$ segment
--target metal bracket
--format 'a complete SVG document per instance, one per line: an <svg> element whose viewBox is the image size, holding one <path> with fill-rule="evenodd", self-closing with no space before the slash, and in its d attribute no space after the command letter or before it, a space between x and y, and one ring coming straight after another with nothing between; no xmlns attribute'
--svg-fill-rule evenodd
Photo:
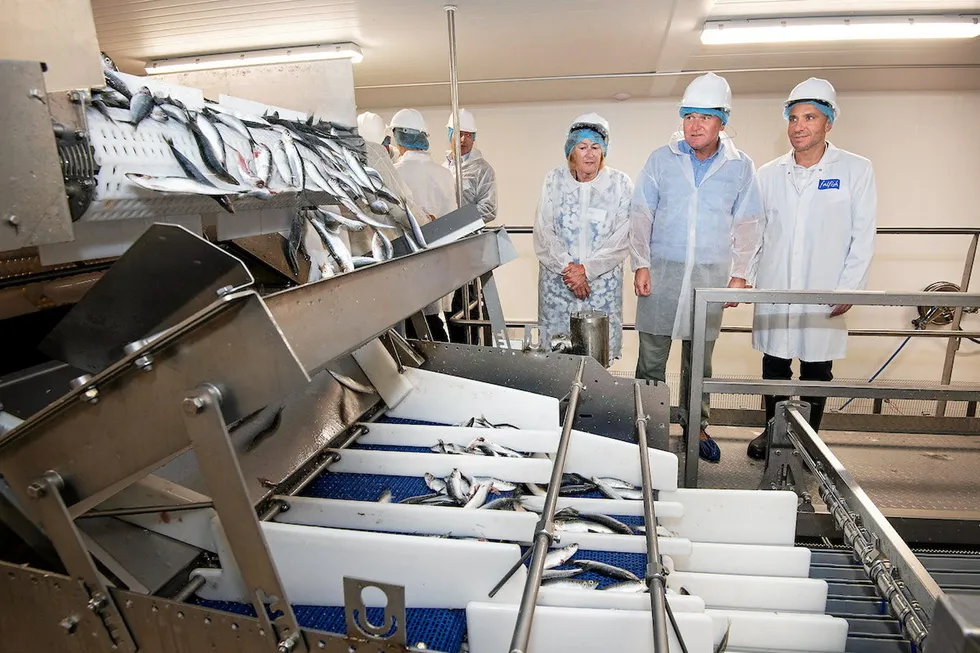
<svg viewBox="0 0 980 653"><path fill-rule="evenodd" d="M786 411L790 408L796 408L805 418L809 419L810 407L808 403L797 401L785 401L777 404L775 416L767 432L769 440L765 467L759 489L778 490L791 490L801 498L800 510L808 512L813 512L812 503L806 489L801 458L788 436L789 422Z"/></svg>
<svg viewBox="0 0 980 653"><path fill-rule="evenodd" d="M98 617L103 627L93 630L92 634L107 650L131 653L138 649L129 629L94 564L70 515L62 494L64 483L60 475L50 470L27 487L27 494L35 504L40 525L51 540L67 571L80 585L89 598L86 608ZM79 624L79 617L68 614L63 621L67 633L74 634Z"/></svg>
<svg viewBox="0 0 980 653"><path fill-rule="evenodd" d="M433 339L425 315L420 311L411 316L410 319L415 331L417 339L425 341L432 341Z"/></svg>
<svg viewBox="0 0 980 653"><path fill-rule="evenodd" d="M343 577L345 612L348 638L360 635L377 644L393 645L406 647L406 616L405 591L404 587L391 584ZM367 608L364 604L362 593L365 588L375 588L384 593L386 600L383 616L379 624L372 623L367 616Z"/></svg>
<svg viewBox="0 0 980 653"><path fill-rule="evenodd" d="M482 288L482 297L491 326L493 338L493 346L510 349L510 343L502 306L493 271L486 273L480 277Z"/></svg>
<svg viewBox="0 0 980 653"><path fill-rule="evenodd" d="M251 597L253 606L277 653L305 653L308 649L273 562L253 506L220 409L221 392L211 384L205 384L187 395L183 402L185 427L195 452L199 468L219 516L232 554Z"/></svg>

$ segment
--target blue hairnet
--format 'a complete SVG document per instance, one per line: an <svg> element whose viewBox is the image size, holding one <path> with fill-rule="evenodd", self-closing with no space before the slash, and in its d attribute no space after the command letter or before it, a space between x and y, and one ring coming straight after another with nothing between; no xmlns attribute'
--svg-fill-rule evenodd
<svg viewBox="0 0 980 653"><path fill-rule="evenodd" d="M572 150L576 147L579 142L588 139L600 145L605 157L607 150L607 144L604 138L598 131L588 128L582 128L571 131L566 140L564 151L566 158L570 155Z"/></svg>
<svg viewBox="0 0 980 653"><path fill-rule="evenodd" d="M400 146L408 149L425 151L429 149L429 144L427 135L419 130L403 128L393 128L393 134L395 143Z"/></svg>
<svg viewBox="0 0 980 653"><path fill-rule="evenodd" d="M721 121L723 125L727 125L728 120L730 115L728 111L722 109L706 108L681 107L679 113L681 118L683 118L687 115L694 113L705 115L717 116Z"/></svg>
<svg viewBox="0 0 980 653"><path fill-rule="evenodd" d="M447 127L448 133L448 140L452 141L452 138L454 131L452 127ZM476 132L467 132L463 129L463 133L470 133L472 136L472 140L476 141Z"/></svg>
<svg viewBox="0 0 980 653"><path fill-rule="evenodd" d="M809 104L813 106L826 116L831 124L833 124L835 119L833 107L816 100L800 100L790 104L784 108L784 119L788 120L790 111L792 108L798 104Z"/></svg>

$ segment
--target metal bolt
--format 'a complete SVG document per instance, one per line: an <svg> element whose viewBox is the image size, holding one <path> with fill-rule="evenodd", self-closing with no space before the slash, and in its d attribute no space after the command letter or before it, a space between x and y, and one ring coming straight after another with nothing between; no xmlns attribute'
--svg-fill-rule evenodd
<svg viewBox="0 0 980 653"><path fill-rule="evenodd" d="M295 649L298 636L298 633L293 633L278 643L277 653L291 653Z"/></svg>
<svg viewBox="0 0 980 653"><path fill-rule="evenodd" d="M138 357L134 362L135 366L139 369L144 372L152 371L153 367L153 359L149 354Z"/></svg>
<svg viewBox="0 0 980 653"><path fill-rule="evenodd" d="M78 140L84 140L86 136L86 132L82 130L76 130L74 133L75 138Z"/></svg>
<svg viewBox="0 0 980 653"><path fill-rule="evenodd" d="M39 89L35 88L31 88L28 92L28 98L35 99L43 103L47 102L45 96Z"/></svg>
<svg viewBox="0 0 980 653"><path fill-rule="evenodd" d="M69 635L74 634L77 629L79 621L78 616L70 615L59 622L59 626Z"/></svg>
<svg viewBox="0 0 980 653"><path fill-rule="evenodd" d="M44 497L47 493L47 489L42 483L38 482L33 482L27 489L27 493L30 498L35 499L39 499Z"/></svg>
<svg viewBox="0 0 980 653"><path fill-rule="evenodd" d="M217 289L216 294L221 297L233 291L236 288L232 285L227 285Z"/></svg>
<svg viewBox="0 0 980 653"><path fill-rule="evenodd" d="M82 94L78 91L69 91L67 95L68 99L73 103L81 103L82 99Z"/></svg>
<svg viewBox="0 0 980 653"><path fill-rule="evenodd" d="M87 604L89 610L96 613L101 612L103 608L105 608L108 603L107 597L103 593L99 592L94 594Z"/></svg>
<svg viewBox="0 0 980 653"><path fill-rule="evenodd" d="M185 412L192 414L197 414L203 411L207 403L203 396L198 395L198 396L184 398L183 405Z"/></svg>

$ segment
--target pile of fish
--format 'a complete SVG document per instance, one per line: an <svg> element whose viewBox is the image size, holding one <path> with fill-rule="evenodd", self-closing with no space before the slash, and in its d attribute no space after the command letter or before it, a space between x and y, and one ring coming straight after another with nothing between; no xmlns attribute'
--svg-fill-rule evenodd
<svg viewBox="0 0 980 653"><path fill-rule="evenodd" d="M580 579L576 577L586 572L591 572L615 581L600 588L604 591L630 593L648 593L648 586L642 579L628 570L595 560L572 560L579 548L579 544L572 544L562 548L553 550L546 554L542 587L552 587L564 589L578 589L593 590L599 587L600 581L592 579Z"/></svg>
<svg viewBox="0 0 980 653"><path fill-rule="evenodd" d="M133 92L117 72L104 67L106 87L92 91L92 107L113 123L129 123L135 131L147 118L173 126L176 134L186 133L196 147L199 157L179 148L172 137L164 139L185 176L155 176L130 172L125 175L132 183L152 191L210 197L225 210L234 214L234 198L245 196L266 199L285 193L295 193L300 204L283 248L292 273L298 274L306 223L311 224L338 270L344 272L393 258L391 233L404 236L408 247L414 251L427 247L420 224L403 197L388 187L380 173L364 164L363 143L355 128L328 121L293 121L280 118L277 112L263 116L243 116L210 101L201 111L193 111L177 99L153 94L145 85ZM340 235L341 229L352 231L373 230L371 256L354 257ZM327 204L304 203L308 191L327 194ZM126 118L114 117L110 109L127 110ZM347 215L330 210L329 206L343 207ZM262 131L273 138L255 138ZM271 147L263 142L273 140ZM195 165L198 158L204 166Z"/></svg>
<svg viewBox="0 0 980 653"><path fill-rule="evenodd" d="M470 477L455 468L449 476L442 479L426 472L424 479L427 486L432 492L428 494L405 498L399 503L408 504L445 506L455 506L471 509L481 508L490 509L502 509L506 507L502 502L510 502L512 498L503 498L486 503L487 498L491 493L496 494L517 490L516 484L490 477ZM383 502L390 502L392 498L390 492L386 491L378 501ZM512 500L519 505L519 498Z"/></svg>

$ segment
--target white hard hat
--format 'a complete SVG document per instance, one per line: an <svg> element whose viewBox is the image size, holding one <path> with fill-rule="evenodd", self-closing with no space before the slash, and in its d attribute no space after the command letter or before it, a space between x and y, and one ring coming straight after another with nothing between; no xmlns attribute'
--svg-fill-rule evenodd
<svg viewBox="0 0 980 653"><path fill-rule="evenodd" d="M460 132L477 133L477 128L476 121L474 116L470 111L461 108L459 111L459 120ZM447 128L453 128L453 116L451 112L447 124Z"/></svg>
<svg viewBox="0 0 980 653"><path fill-rule="evenodd" d="M420 112L414 109L402 109L394 115L389 125L392 129L399 128L417 130L429 134L428 129L425 121Z"/></svg>
<svg viewBox="0 0 980 653"><path fill-rule="evenodd" d="M732 107L732 95L730 87L726 79L712 72L693 79L685 90L680 106L683 107L709 109L722 109L730 112Z"/></svg>
<svg viewBox="0 0 980 653"><path fill-rule="evenodd" d="M384 141L386 128L384 121L379 115L371 112L365 112L357 116L358 131L361 137L370 142L380 144Z"/></svg>
<svg viewBox="0 0 980 653"><path fill-rule="evenodd" d="M573 121L568 129L569 133L577 129L584 128L591 128L599 132L608 143L610 134L610 129L608 121L598 114L593 112L579 116Z"/></svg>
<svg viewBox="0 0 980 653"><path fill-rule="evenodd" d="M836 92L832 84L828 80L812 77L794 87L784 105L787 109L794 103L805 100L815 100L828 105L832 108L835 120L840 114L840 110L836 102Z"/></svg>

